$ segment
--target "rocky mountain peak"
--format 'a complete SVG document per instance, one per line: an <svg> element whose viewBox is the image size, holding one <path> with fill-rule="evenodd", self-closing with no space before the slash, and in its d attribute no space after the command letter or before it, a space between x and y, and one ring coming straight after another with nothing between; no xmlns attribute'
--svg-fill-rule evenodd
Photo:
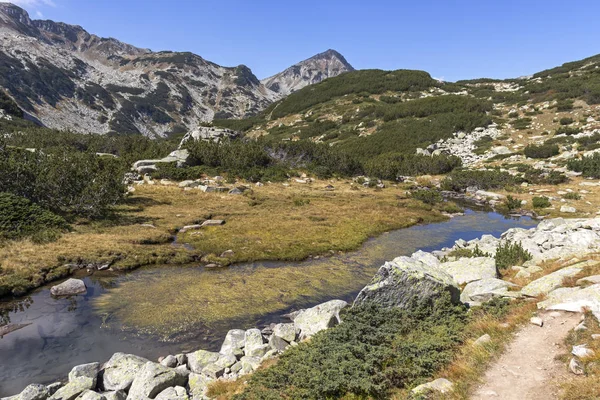
<svg viewBox="0 0 600 400"><path fill-rule="evenodd" d="M267 88L278 94L280 98L284 97L302 88L311 84L317 83L327 78L334 77L346 72L355 70L340 53L334 50L329 49L294 65L280 73L261 81Z"/></svg>

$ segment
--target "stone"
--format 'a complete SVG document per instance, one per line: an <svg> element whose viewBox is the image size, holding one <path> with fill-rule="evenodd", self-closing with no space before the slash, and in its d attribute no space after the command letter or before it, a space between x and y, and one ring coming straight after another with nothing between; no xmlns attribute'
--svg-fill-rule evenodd
<svg viewBox="0 0 600 400"><path fill-rule="evenodd" d="M189 393L192 399L193 400L202 400L206 399L206 395L208 384L215 380L214 379L204 375L195 373L190 373L188 383Z"/></svg>
<svg viewBox="0 0 600 400"><path fill-rule="evenodd" d="M49 399L52 400L73 400L77 398L80 394L87 390L93 390L96 386L96 379L82 377L69 382L54 393Z"/></svg>
<svg viewBox="0 0 600 400"><path fill-rule="evenodd" d="M192 372L200 374L204 368L208 365L217 362L221 356L219 353L202 350L198 350L198 351L188 354L188 367Z"/></svg>
<svg viewBox="0 0 600 400"><path fill-rule="evenodd" d="M516 297L520 296L520 292L512 292L507 289L517 286L513 284L497 278L488 278L468 283L461 293L460 301L464 303L475 305L486 302L495 297Z"/></svg>
<svg viewBox="0 0 600 400"><path fill-rule="evenodd" d="M205 220L201 225L202 227L209 226L217 226L224 225L226 221L222 220Z"/></svg>
<svg viewBox="0 0 600 400"><path fill-rule="evenodd" d="M264 343L261 331L258 329L254 328L246 331L245 334L245 356L262 356L267 351L264 346Z"/></svg>
<svg viewBox="0 0 600 400"><path fill-rule="evenodd" d="M439 266L440 262L438 258L432 254L421 250L419 250L411 255L411 258L422 262L425 264L432 266Z"/></svg>
<svg viewBox="0 0 600 400"><path fill-rule="evenodd" d="M426 394L429 392L437 392L443 394L450 393L453 389L453 383L448 380L444 378L440 378L431 382L424 384L418 386L412 389L412 393L417 394Z"/></svg>
<svg viewBox="0 0 600 400"><path fill-rule="evenodd" d="M596 354L593 350L588 348L587 345L583 344L581 345L577 345L572 347L572 349L571 354L579 358L585 358L592 357Z"/></svg>
<svg viewBox="0 0 600 400"><path fill-rule="evenodd" d="M226 250L219 256L222 258L230 258L235 256L235 252L232 250Z"/></svg>
<svg viewBox="0 0 600 400"><path fill-rule="evenodd" d="M66 281L58 285L53 286L50 291L53 296L68 296L86 293L87 289L83 280L70 278Z"/></svg>
<svg viewBox="0 0 600 400"><path fill-rule="evenodd" d="M274 335L270 336L268 344L270 348L277 351L278 352L282 352L289 346L289 342L286 341L278 336Z"/></svg>
<svg viewBox="0 0 600 400"><path fill-rule="evenodd" d="M178 354L174 357L176 357L178 365L180 366L182 365L186 365L187 363L187 355L185 354Z"/></svg>
<svg viewBox="0 0 600 400"><path fill-rule="evenodd" d="M592 275L594 276L590 276L582 278L578 280L577 279L576 285L581 286L585 284L599 284L600 282L600 275Z"/></svg>
<svg viewBox="0 0 600 400"><path fill-rule="evenodd" d="M92 390L86 390L76 399L81 400L106 400L106 397L102 394L96 392Z"/></svg>
<svg viewBox="0 0 600 400"><path fill-rule="evenodd" d="M569 365L569 369L573 374L578 375L583 375L585 371L584 372L584 367L583 363L574 357L570 359Z"/></svg>
<svg viewBox="0 0 600 400"><path fill-rule="evenodd" d="M39 384L31 384L26 387L22 392L17 395L7 398L13 400L46 400L50 395L48 388L46 386Z"/></svg>
<svg viewBox="0 0 600 400"><path fill-rule="evenodd" d="M563 205L560 209L560 212L567 213L576 213L577 211L577 209L575 207Z"/></svg>
<svg viewBox="0 0 600 400"><path fill-rule="evenodd" d="M445 294L449 295L453 303L458 303L460 299L460 291L457 284L449 274L440 268L429 265L405 256L396 258L393 262L386 262L379 270L369 285L363 288L354 301L354 305L372 302L384 307L398 307L402 308L418 306L420 304L427 304Z"/></svg>
<svg viewBox="0 0 600 400"><path fill-rule="evenodd" d="M102 393L106 400L126 400L127 395L124 391L120 390L116 391L111 391Z"/></svg>
<svg viewBox="0 0 600 400"><path fill-rule="evenodd" d="M170 387L164 390L157 395L155 399L158 400L188 400L189 397L185 388L180 386L176 386L174 387Z"/></svg>
<svg viewBox="0 0 600 400"><path fill-rule="evenodd" d="M178 186L182 188L193 188L199 186L198 182L197 182L193 180L185 180L180 182L179 182Z"/></svg>
<svg viewBox="0 0 600 400"><path fill-rule="evenodd" d="M97 362L74 366L68 376L69 382L75 381L75 380L83 378L88 379L92 379L94 383L94 387L97 380L100 364Z"/></svg>
<svg viewBox="0 0 600 400"><path fill-rule="evenodd" d="M50 396L55 393L58 389L59 389L64 385L60 382L55 382L46 386Z"/></svg>
<svg viewBox="0 0 600 400"><path fill-rule="evenodd" d="M343 308L347 306L346 302L342 300L332 300L308 309L300 311L293 319L295 327L300 330L300 338L303 339L309 338L318 332L334 326L340 323L341 319L339 313Z"/></svg>
<svg viewBox="0 0 600 400"><path fill-rule="evenodd" d="M255 357L245 356L240 359L240 362L242 367L241 372L242 374L246 374L254 372L259 366L261 361L259 357Z"/></svg>
<svg viewBox="0 0 600 400"><path fill-rule="evenodd" d="M134 355L122 353L115 353L104 366L101 381L101 386L104 390L111 391L117 391L121 390L125 391L129 390L135 376L138 372L148 361L147 359Z"/></svg>
<svg viewBox="0 0 600 400"><path fill-rule="evenodd" d="M491 341L491 336L488 334L484 334L476 340L473 344L475 346L481 346Z"/></svg>
<svg viewBox="0 0 600 400"><path fill-rule="evenodd" d="M292 323L282 323L276 324L273 328L273 335L278 337L288 342L289 343L295 340L297 335L296 326Z"/></svg>
<svg viewBox="0 0 600 400"><path fill-rule="evenodd" d="M531 324L536 325L540 327L543 327L544 323L542 319L543 318L536 317L532 317L530 320L530 322Z"/></svg>
<svg viewBox="0 0 600 400"><path fill-rule="evenodd" d="M491 149L491 152L496 155L503 155L510 154L512 153L510 149L507 148L509 147L503 146L496 146Z"/></svg>
<svg viewBox="0 0 600 400"><path fill-rule="evenodd" d="M595 284L582 289L578 288L570 288L574 290L555 295L542 302L538 303L538 308L550 310L558 310L574 312L580 312L585 308L589 309L597 319L600 319L600 284Z"/></svg>
<svg viewBox="0 0 600 400"><path fill-rule="evenodd" d="M228 332L223 343L219 352L222 354L235 354L237 355L243 353L243 349L245 346L245 331L238 329L233 329Z"/></svg>
<svg viewBox="0 0 600 400"><path fill-rule="evenodd" d="M581 272L583 268L576 265L572 266L566 267L549 274L531 282L529 284L522 288L521 292L524 296L535 297L543 294L547 294L552 291L562 286L563 279L566 278L575 276Z"/></svg>
<svg viewBox="0 0 600 400"><path fill-rule="evenodd" d="M454 278L455 282L460 285L483 279L497 278L497 272L494 258L488 257L474 257L472 258L461 258L455 261L442 263L438 267Z"/></svg>
<svg viewBox="0 0 600 400"><path fill-rule="evenodd" d="M147 362L136 374L128 394L127 400L146 400L149 398L154 398L162 391L169 387L176 386L183 386L187 383L185 378L172 369L163 366L157 363Z"/></svg>
<svg viewBox="0 0 600 400"><path fill-rule="evenodd" d="M166 357L161 361L160 360L160 364L166 367L173 368L177 366L178 364L178 362L175 356L171 355L169 355Z"/></svg>

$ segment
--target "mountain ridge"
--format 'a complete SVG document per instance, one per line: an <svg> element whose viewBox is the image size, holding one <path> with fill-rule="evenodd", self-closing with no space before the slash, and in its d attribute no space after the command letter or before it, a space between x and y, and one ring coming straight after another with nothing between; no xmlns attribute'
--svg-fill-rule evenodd
<svg viewBox="0 0 600 400"><path fill-rule="evenodd" d="M247 66L223 67L191 52L152 51L134 46L112 38L103 38L88 32L80 26L46 20L32 20L24 9L12 3L0 3L0 86L30 117L51 128L71 130L84 133L117 134L142 134L153 137L183 133L215 118L242 118L254 115L284 96L265 87ZM322 74L323 80L330 74Z"/></svg>

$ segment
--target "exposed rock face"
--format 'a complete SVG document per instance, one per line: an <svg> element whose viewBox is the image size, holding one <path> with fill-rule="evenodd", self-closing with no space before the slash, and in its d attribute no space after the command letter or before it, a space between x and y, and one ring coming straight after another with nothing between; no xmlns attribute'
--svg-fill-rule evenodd
<svg viewBox="0 0 600 400"><path fill-rule="evenodd" d="M432 266L413 258L403 256L397 258L392 262L386 262L379 270L370 284L361 290L354 303L356 305L371 302L387 307L397 307L404 308L421 304L428 304L448 292L453 302L458 303L460 294L459 288L451 276L438 267Z"/></svg>
<svg viewBox="0 0 600 400"><path fill-rule="evenodd" d="M282 72L261 81L267 88L274 92L281 98L306 86L320 82L327 78L337 76L345 72L354 71L354 69L341 54L334 50L330 49L292 66Z"/></svg>
<svg viewBox="0 0 600 400"><path fill-rule="evenodd" d="M0 84L24 111L48 127L86 133L102 133L117 132L123 134L140 133L151 137L187 131L215 118L239 118L255 114L285 95L280 91L273 91L264 86L247 66L222 67L190 52L155 52L130 45L111 38L101 38L87 32L81 27L58 22L32 20L26 11L9 3L0 3ZM336 56L328 60L318 55L308 69L304 68L300 77L289 84L296 88L318 82L341 71L342 64Z"/></svg>

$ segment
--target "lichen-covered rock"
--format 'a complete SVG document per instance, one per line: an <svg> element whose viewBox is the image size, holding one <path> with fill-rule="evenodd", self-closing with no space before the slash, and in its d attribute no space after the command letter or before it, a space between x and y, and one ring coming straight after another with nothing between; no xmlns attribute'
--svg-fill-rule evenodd
<svg viewBox="0 0 600 400"><path fill-rule="evenodd" d="M66 281L60 284L53 286L50 291L53 296L67 296L81 294L86 293L87 289L83 280L70 278Z"/></svg>
<svg viewBox="0 0 600 400"><path fill-rule="evenodd" d="M189 397L185 388L180 386L176 386L174 387L170 387L164 390L157 395L155 399L158 400L188 400Z"/></svg>
<svg viewBox="0 0 600 400"><path fill-rule="evenodd" d="M439 259L437 257L430 253L419 250L411 255L411 258L422 262L428 265L433 266L439 266L441 263Z"/></svg>
<svg viewBox="0 0 600 400"><path fill-rule="evenodd" d="M273 335L278 337L284 340L289 343L295 340L297 334L296 330L296 326L292 323L281 323L273 326Z"/></svg>
<svg viewBox="0 0 600 400"><path fill-rule="evenodd" d="M245 334L245 355L248 356L262 356L267 351L264 348L264 343L261 331L258 329L254 328L246 331ZM260 355L254 353L261 352L263 353Z"/></svg>
<svg viewBox="0 0 600 400"><path fill-rule="evenodd" d="M117 391L121 390L126 391L130 388L136 374L149 360L135 355L120 353L115 353L105 365L104 367L100 386L107 391Z"/></svg>
<svg viewBox="0 0 600 400"><path fill-rule="evenodd" d="M342 300L332 300L325 303L320 304L314 307L298 312L293 320L296 328L300 330L300 338L303 339L309 338L318 332L334 326L340 323L341 319L339 313L343 308L347 306L346 302Z"/></svg>
<svg viewBox="0 0 600 400"><path fill-rule="evenodd" d="M14 396L6 398L6 400L46 400L50 394L48 389L46 386L39 384L31 384L25 388L22 392Z"/></svg>
<svg viewBox="0 0 600 400"><path fill-rule="evenodd" d="M428 265L420 261L407 257L398 257L392 262L386 262L379 270L369 285L363 288L356 298L354 305L366 303L375 303L384 307L410 307L421 304L428 304L446 293L450 295L452 301L457 304L460 299L460 291L454 279L447 273L440 268Z"/></svg>
<svg viewBox="0 0 600 400"><path fill-rule="evenodd" d="M241 374L246 374L254 372L260 365L261 361L260 357L255 357L245 356L240 359L241 366L242 366L241 370Z"/></svg>
<svg viewBox="0 0 600 400"><path fill-rule="evenodd" d="M103 392L102 395L104 396L106 400L126 400L127 395L125 392L121 390L116 390L118 391L113 391Z"/></svg>
<svg viewBox="0 0 600 400"><path fill-rule="evenodd" d="M520 297L520 292L512 292L507 289L517 286L513 284L497 278L488 278L468 283L463 290L460 298L461 302L470 304L471 305L477 305L488 301L495 297Z"/></svg>
<svg viewBox="0 0 600 400"><path fill-rule="evenodd" d="M106 400L106 397L102 394L96 392L92 390L86 390L76 399L79 400Z"/></svg>
<svg viewBox="0 0 600 400"><path fill-rule="evenodd" d="M193 372L199 374L207 365L212 364L218 361L221 355L219 353L202 350L198 350L198 351L188 354L188 368Z"/></svg>
<svg viewBox="0 0 600 400"><path fill-rule="evenodd" d="M281 338L280 337L273 334L269 339L269 343L268 345L270 349L275 350L278 352L282 352L289 346L289 342L286 341Z"/></svg>
<svg viewBox="0 0 600 400"><path fill-rule="evenodd" d="M497 272L494 258L488 257L475 257L471 258L461 258L455 261L442 263L438 267L443 270L453 277L456 282L460 285L483 279L497 278Z"/></svg>
<svg viewBox="0 0 600 400"><path fill-rule="evenodd" d="M228 332L222 345L220 351L221 354L231 354L240 355L244 352L242 350L245 346L245 331L240 329L233 329Z"/></svg>
<svg viewBox="0 0 600 400"><path fill-rule="evenodd" d="M448 380L443 378L439 378L431 382L420 385L416 387L412 390L412 393L417 394L425 394L429 392L437 392L443 394L450 393L453 389L453 383Z"/></svg>
<svg viewBox="0 0 600 400"><path fill-rule="evenodd" d="M214 380L214 379L201 374L191 373L189 377L188 387L190 396L191 396L192 400L203 400L207 398L206 395L208 384Z"/></svg>
<svg viewBox="0 0 600 400"><path fill-rule="evenodd" d="M157 363L147 362L136 374L128 394L127 400L146 400L149 398L154 399L157 395L168 387L179 386L183 386L187 383L185 378L174 370L163 366Z"/></svg>
<svg viewBox="0 0 600 400"><path fill-rule="evenodd" d="M169 355L164 358L161 362L160 360L160 364L166 367L173 368L175 368L178 364L177 358L176 357L172 355Z"/></svg>
<svg viewBox="0 0 600 400"><path fill-rule="evenodd" d="M578 274L584 269L577 264L572 266L563 268L531 282L529 284L522 288L521 293L526 296L535 297L539 295L546 294L562 286L563 278L572 277Z"/></svg>
<svg viewBox="0 0 600 400"><path fill-rule="evenodd" d="M74 366L68 376L70 382L82 378L86 378L91 379L96 383L100 364L97 362Z"/></svg>
<svg viewBox="0 0 600 400"><path fill-rule="evenodd" d="M54 393L50 398L50 400L73 400L77 398L80 394L87 390L93 390L95 387L95 381L90 378L78 378L78 379L71 381Z"/></svg>

